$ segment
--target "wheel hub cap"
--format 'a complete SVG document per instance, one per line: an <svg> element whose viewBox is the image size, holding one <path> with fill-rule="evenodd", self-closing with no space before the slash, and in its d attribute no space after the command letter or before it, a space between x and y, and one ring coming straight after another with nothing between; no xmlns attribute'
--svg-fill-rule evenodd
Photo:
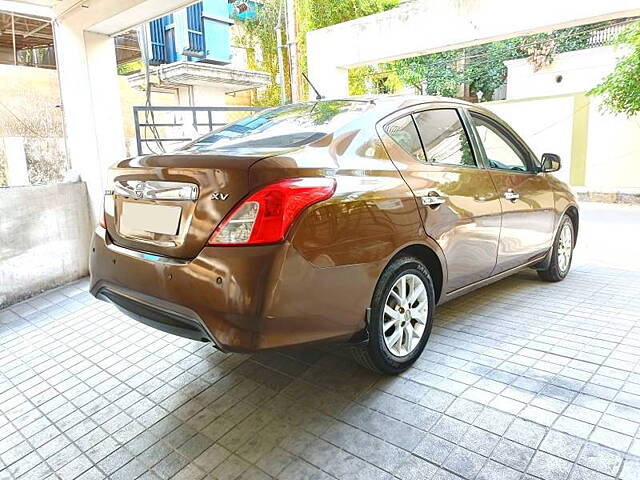
<svg viewBox="0 0 640 480"><path fill-rule="evenodd" d="M557 264L561 272L565 273L570 264L572 253L573 245L572 232L569 224L565 223L560 233L557 251Z"/></svg>
<svg viewBox="0 0 640 480"><path fill-rule="evenodd" d="M426 288L421 278L414 274L409 273L400 277L394 284L386 299L383 316L383 335L386 346L391 354L397 357L403 357L411 353L417 346L424 333L428 315L428 298Z"/></svg>

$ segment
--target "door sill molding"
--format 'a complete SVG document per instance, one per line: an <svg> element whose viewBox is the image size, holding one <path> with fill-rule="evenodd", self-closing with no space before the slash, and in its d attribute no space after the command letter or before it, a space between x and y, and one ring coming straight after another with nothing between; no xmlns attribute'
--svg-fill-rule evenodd
<svg viewBox="0 0 640 480"><path fill-rule="evenodd" d="M526 263L481 280L475 282L447 293L443 295L438 303L441 304L470 292L476 289L483 287L507 277L521 270L539 263L547 257L548 253L546 251L544 254Z"/></svg>

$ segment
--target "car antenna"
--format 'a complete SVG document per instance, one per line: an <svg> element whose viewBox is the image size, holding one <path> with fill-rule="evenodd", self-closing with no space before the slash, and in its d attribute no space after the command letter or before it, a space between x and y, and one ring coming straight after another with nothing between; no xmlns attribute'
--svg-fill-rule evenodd
<svg viewBox="0 0 640 480"><path fill-rule="evenodd" d="M304 72L301 72L301 73L304 78L308 83L314 91L316 94L316 100L320 100L324 98L318 91L310 80Z"/></svg>

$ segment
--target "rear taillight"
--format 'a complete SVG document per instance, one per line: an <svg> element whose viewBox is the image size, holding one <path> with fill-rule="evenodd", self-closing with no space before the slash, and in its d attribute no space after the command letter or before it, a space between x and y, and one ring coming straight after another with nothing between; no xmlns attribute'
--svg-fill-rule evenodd
<svg viewBox="0 0 640 480"><path fill-rule="evenodd" d="M239 203L219 225L209 239L209 245L215 246L230 245L248 245L277 243L284 239L291 224L303 210L311 205L330 198L335 190L335 179L319 177L317 178L299 178L282 180L266 186L249 196Z"/></svg>

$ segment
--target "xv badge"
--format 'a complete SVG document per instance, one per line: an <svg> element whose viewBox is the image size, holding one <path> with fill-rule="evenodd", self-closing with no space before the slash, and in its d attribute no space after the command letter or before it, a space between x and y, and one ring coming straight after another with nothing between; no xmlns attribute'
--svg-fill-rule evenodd
<svg viewBox="0 0 640 480"><path fill-rule="evenodd" d="M213 200L217 200L226 201L228 198L230 194L217 192L213 192L211 196L212 201Z"/></svg>

